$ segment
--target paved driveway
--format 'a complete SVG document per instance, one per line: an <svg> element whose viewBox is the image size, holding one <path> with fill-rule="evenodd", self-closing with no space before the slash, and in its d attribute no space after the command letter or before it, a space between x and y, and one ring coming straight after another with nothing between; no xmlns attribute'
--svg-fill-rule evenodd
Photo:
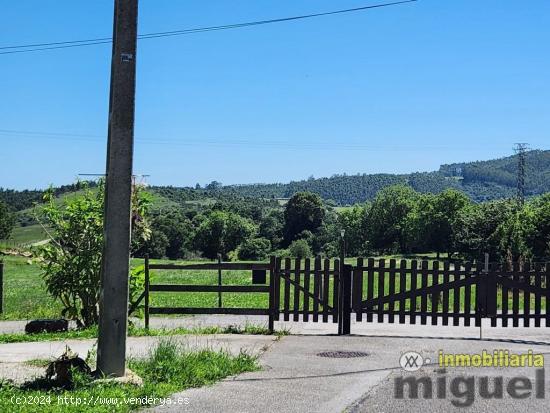
<svg viewBox="0 0 550 413"><path fill-rule="evenodd" d="M398 413L421 412L425 413L448 412L484 412L515 413L520 412L541 413L550 411L550 404L547 399L550 395L550 383L547 376L544 383L544 399L537 398L537 390L536 369L530 368L510 368L506 369L480 368L448 368L444 370L432 366L413 373L405 373L399 370L392 371L387 377L374 387L348 409L348 413ZM404 387L403 398L395 398L396 384L396 379L412 377L419 380L429 378L433 385L431 398L423 398L422 387L419 386L419 397L411 400L408 387ZM526 394L525 398L517 399L510 396L507 389L510 381L517 377L528 378L532 389L519 391L518 395ZM444 397L439 398L437 392L438 381L444 378L446 383ZM489 393L485 393L481 380L487 380ZM494 391L502 379L502 395ZM451 387L456 377L461 383L459 387ZM546 356L546 361L550 362L550 356ZM468 385L463 379L471 380Z"/></svg>
<svg viewBox="0 0 550 413"><path fill-rule="evenodd" d="M399 361L402 354L412 350L436 361L439 349L449 353L472 353L484 350L507 349L517 353L532 350L539 353L550 352L550 345L540 345L493 341L351 336L347 337L329 336L288 336L275 343L260 359L264 369L258 372L248 373L222 381L210 387L188 390L175 395L174 398L188 398L189 404L175 407L164 406L155 408L156 412L180 411L193 412L237 412L241 413L300 412L321 412L326 413L348 411L358 412L429 411L450 411L452 407L449 400L412 401L394 399L394 377L403 374ZM341 351L367 352L369 356L354 358L333 358L319 357L318 352ZM515 404L515 408L521 405L530 406L532 412L548 411L546 401L533 401L528 404L523 400ZM496 411L481 401L476 403L474 411L485 412ZM437 375L433 366L413 374L426 374ZM505 400L500 404L512 410L512 404ZM508 376L519 373L510 369L504 371ZM488 374L484 370L475 374ZM532 369L521 373L533 373ZM459 370L450 374L459 375Z"/></svg>

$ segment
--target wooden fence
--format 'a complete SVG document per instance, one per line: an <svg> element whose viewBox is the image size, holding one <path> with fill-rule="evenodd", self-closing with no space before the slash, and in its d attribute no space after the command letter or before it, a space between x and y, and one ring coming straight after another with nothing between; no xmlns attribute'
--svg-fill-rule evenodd
<svg viewBox="0 0 550 413"><path fill-rule="evenodd" d="M362 321L364 317L367 322L382 321L417 324L450 325L458 326L462 322L466 326L480 326L482 318L491 318L491 326L497 326L497 320L502 319L501 326L508 327L508 320L512 320L514 328L518 326L521 318L524 326L530 326L533 320L536 327L541 327L541 320L545 319L546 326L550 328L550 265L537 264L532 267L526 265L521 268L516 264L513 270L506 270L501 266L467 262L451 264L447 262L429 261L384 260L364 259L359 258L353 269L352 306L357 321Z"/></svg>
<svg viewBox="0 0 550 413"><path fill-rule="evenodd" d="M432 325L449 325L450 319L453 325L458 326L461 318L468 327L474 321L478 326L481 322L482 297L477 290L481 266L468 263L453 265L447 262L442 265L437 261L411 261L401 260L398 266L396 260L372 259L364 260L359 258L353 270L353 286L352 305L358 321L362 321L364 314L367 322L373 322L376 315L376 321L382 322L386 316L389 323L404 323L408 321L412 324L419 322L425 326L429 318Z"/></svg>
<svg viewBox="0 0 550 413"><path fill-rule="evenodd" d="M498 264L492 265L489 273L491 288L499 291L499 294L489 293L494 295L494 301L493 305L496 311L492 313L491 325L496 327L499 318L503 327L508 327L511 320L513 327L519 327L519 321L523 319L523 325L529 328L532 320L535 327L541 327L541 320L545 320L546 326L550 328L550 263L539 263L531 264L527 263L522 265L515 263L510 269Z"/></svg>
<svg viewBox="0 0 550 413"><path fill-rule="evenodd" d="M145 262L145 289L144 293L145 307L145 325L148 329L151 314L226 314L249 315L269 315L269 330L273 331L274 309L273 305L274 299L274 278L275 261L273 257L269 263L224 263L220 261L216 263L206 263L178 265L174 264L151 264L146 257ZM150 292L188 292L203 293L214 292L218 293L218 306L209 308L201 307L150 307ZM195 270L199 271L208 270L218 271L218 285L172 284L150 284L150 270ZM238 308L222 306L222 293L262 293L269 294L269 303L268 308ZM222 285L222 271L244 271L252 271L269 272L269 285Z"/></svg>
<svg viewBox="0 0 550 413"><path fill-rule="evenodd" d="M275 302L276 320L280 320L281 312L285 321L299 321L301 315L303 321L328 322L331 315L332 322L338 322L338 314L340 261L336 260L322 259L318 257L314 260L307 259L303 260L286 258L282 261L279 257L276 261Z"/></svg>
<svg viewBox="0 0 550 413"><path fill-rule="evenodd" d="M422 261L413 260L357 259L355 265L345 265L338 259L282 259L274 257L267 263L213 263L180 265L164 264L152 264L146 259L145 311L145 322L148 327L150 314L232 314L265 315L269 317L269 329L273 329L274 321L337 322L339 334L349 334L353 312L357 321L442 325L480 326L483 318L489 318L493 327L500 318L502 326L518 326L521 319L523 325L540 327L544 321L545 326L550 327L550 264L518 265L510 270L486 263ZM218 307L150 307L149 292L218 292ZM150 284L150 270L207 270L218 271L218 285ZM263 308L227 308L222 306L222 293L264 293L269 295L268 305ZM221 285L221 271L263 271L268 273L263 285Z"/></svg>

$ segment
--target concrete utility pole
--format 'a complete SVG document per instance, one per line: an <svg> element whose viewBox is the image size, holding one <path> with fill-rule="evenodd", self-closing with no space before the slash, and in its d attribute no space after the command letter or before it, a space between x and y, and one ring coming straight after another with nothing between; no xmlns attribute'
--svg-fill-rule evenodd
<svg viewBox="0 0 550 413"><path fill-rule="evenodd" d="M97 354L98 370L106 376L124 376L125 370L126 341L128 308L128 288L131 224L132 171L133 155L137 27L138 0L115 0L111 75L109 113L107 163L106 172L104 230L104 245L102 266L98 350Z"/></svg>

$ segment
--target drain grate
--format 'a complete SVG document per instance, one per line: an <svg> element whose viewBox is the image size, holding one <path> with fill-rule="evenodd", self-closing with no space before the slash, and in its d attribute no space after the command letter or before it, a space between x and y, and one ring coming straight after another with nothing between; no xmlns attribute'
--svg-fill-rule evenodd
<svg viewBox="0 0 550 413"><path fill-rule="evenodd" d="M322 352L317 354L317 356L321 357L332 358L350 358L367 357L369 354L365 352L357 351L325 351L327 352Z"/></svg>

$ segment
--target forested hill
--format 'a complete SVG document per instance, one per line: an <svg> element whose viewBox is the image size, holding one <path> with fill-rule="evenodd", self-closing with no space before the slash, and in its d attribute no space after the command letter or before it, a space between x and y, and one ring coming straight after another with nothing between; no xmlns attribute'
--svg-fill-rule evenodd
<svg viewBox="0 0 550 413"><path fill-rule="evenodd" d="M11 189L7 189L0 187L0 201L6 204L13 211L20 211L31 207L36 203L41 203L46 190L36 189L19 191ZM52 190L56 197L69 193L75 192L80 190L86 186L89 187L95 187L97 184L93 181L81 181L73 184L65 185L58 187L53 187Z"/></svg>
<svg viewBox="0 0 550 413"><path fill-rule="evenodd" d="M458 176L462 178L462 184L465 186L477 184L484 184L488 183L508 188L516 188L517 182L517 176L518 160L517 156L511 156L494 160L442 165L439 171L446 177ZM526 153L526 175L525 186L527 194L534 195L550 191L550 151L533 150Z"/></svg>
<svg viewBox="0 0 550 413"><path fill-rule="evenodd" d="M517 155L493 160L442 165L438 171L406 174L380 174L336 175L329 178L310 178L306 180L272 184L254 184L223 186L215 181L204 188L187 188L168 186L150 188L163 203L188 204L198 205L215 200L233 200L240 197L259 198L265 200L276 198L289 198L297 192L306 191L317 193L326 201L335 205L351 205L372 199L381 188L396 184L405 184L420 192L431 192L436 193L448 188L454 188L464 192L475 201L481 201L511 197L516 194ZM528 196L550 192L550 151L533 150L526 153L526 192ZM44 192L40 190L15 191L0 188L0 201L4 202L14 211L23 210L40 201ZM76 184L54 188L56 195L79 190L82 184Z"/></svg>
<svg viewBox="0 0 550 413"><path fill-rule="evenodd" d="M510 197L516 193L517 155L494 160L442 165L438 171L423 173L415 173L399 175L389 174L336 175L329 178L310 179L282 184L259 184L224 186L215 190L241 196L271 198L288 198L298 191L309 191L317 193L325 200L330 200L339 205L348 205L372 199L379 190L387 186L400 183L407 184L419 192L439 192L447 188L453 188L463 191L476 201L482 201ZM534 195L550 191L550 151L533 150L526 153L526 195Z"/></svg>

